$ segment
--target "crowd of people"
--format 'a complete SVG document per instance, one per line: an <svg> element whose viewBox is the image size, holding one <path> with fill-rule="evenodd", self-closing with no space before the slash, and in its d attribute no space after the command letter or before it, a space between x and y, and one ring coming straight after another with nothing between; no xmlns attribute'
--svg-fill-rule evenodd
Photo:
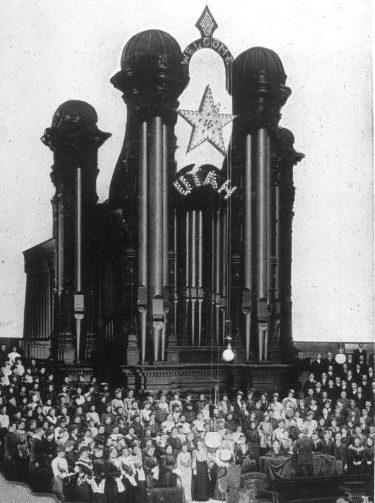
<svg viewBox="0 0 375 503"><path fill-rule="evenodd" d="M240 389L234 397L222 392L217 400L202 394L197 398L187 392L183 396L177 391L144 394L136 397L134 390L122 388L111 389L107 383L99 383L93 375L88 381L81 377L74 381L68 376L60 378L33 359L27 363L15 346L9 353L3 345L0 351L0 460L3 470L9 477L26 482L36 491L55 493L60 500L102 503L145 502L145 490L166 487L181 487L185 503L223 498L223 490L219 482L233 466L243 471L259 470L259 457L289 455L295 459L296 476L313 475L313 453L328 454L335 459L336 473L373 474L374 442L375 429L373 420L375 387L372 368L369 364L366 353L361 346L351 355L347 355L345 363L337 363L330 352L324 359L319 354L311 364L311 373L299 391L291 389L283 394Z"/></svg>

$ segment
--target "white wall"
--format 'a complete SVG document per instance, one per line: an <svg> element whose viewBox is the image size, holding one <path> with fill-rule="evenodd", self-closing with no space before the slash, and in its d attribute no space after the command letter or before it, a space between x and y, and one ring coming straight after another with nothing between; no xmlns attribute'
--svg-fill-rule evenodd
<svg viewBox="0 0 375 503"><path fill-rule="evenodd" d="M235 56L252 45L273 48L282 58L293 94L284 109L282 125L291 129L296 137L296 148L306 154L306 159L295 170L296 198L293 243L293 269L294 337L298 340L373 340L373 222L371 18L369 0L260 0L217 0L208 4L219 26L214 35L226 44ZM54 111L61 102L74 98L89 101L98 111L100 129L114 133L100 151L100 172L98 186L101 201L107 197L109 181L122 144L125 121L125 108L119 92L109 83L110 77L119 70L119 60L123 45L135 33L150 28L159 28L176 37L182 48L200 36L194 25L207 1L188 0L109 0L102 2L91 0L34 0L30 2L3 0L0 24L0 45L2 78L0 84L1 163L0 168L0 336L22 336L23 308L25 283L22 251L50 237L52 224L50 205L53 189L49 176L52 154L39 140L45 127L49 126ZM197 96L197 108L202 96Z"/></svg>

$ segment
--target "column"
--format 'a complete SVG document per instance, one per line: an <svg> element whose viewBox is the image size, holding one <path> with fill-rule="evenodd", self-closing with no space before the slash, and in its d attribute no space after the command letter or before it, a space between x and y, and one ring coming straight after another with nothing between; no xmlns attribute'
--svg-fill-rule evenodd
<svg viewBox="0 0 375 503"><path fill-rule="evenodd" d="M149 236L148 249L149 253L148 260L149 266L148 270L149 300L149 305L153 307L151 313L152 319L153 358L156 363L160 358L160 349L161 333L163 328L164 320L163 289L163 182L163 139L162 118L157 116L150 119L150 133L149 182Z"/></svg>
<svg viewBox="0 0 375 503"><path fill-rule="evenodd" d="M256 207L257 217L256 221L257 263L258 278L257 287L258 321L258 355L259 361L267 359L268 319L269 277L269 182L269 143L268 132L266 128L260 128L256 134L256 176L257 202Z"/></svg>

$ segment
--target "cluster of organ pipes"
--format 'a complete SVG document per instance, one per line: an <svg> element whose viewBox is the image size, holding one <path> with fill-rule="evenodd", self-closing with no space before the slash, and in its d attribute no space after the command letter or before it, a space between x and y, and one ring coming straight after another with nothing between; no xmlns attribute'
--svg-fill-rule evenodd
<svg viewBox="0 0 375 503"><path fill-rule="evenodd" d="M182 345L198 346L219 345L224 343L225 332L227 285L227 243L228 237L224 231L226 224L226 211L224 207L218 209L214 208L208 208L193 210L180 210L176 223L176 235L185 237L179 243L176 250L176 268L185 280L184 288L177 289L177 298L174 321L174 326L180 326L181 338ZM183 323L178 322L183 319Z"/></svg>
<svg viewBox="0 0 375 503"><path fill-rule="evenodd" d="M139 223L138 242L138 300L139 320L141 339L141 361L146 361L146 353L148 326L152 328L153 354L149 355L153 361L165 360L166 338L168 327L168 318L165 311L165 289L169 284L169 267L168 263L169 245L168 172L168 129L159 115L147 121L142 122L140 126L140 151L138 184L139 188L139 196L138 219Z"/></svg>
<svg viewBox="0 0 375 503"><path fill-rule="evenodd" d="M138 180L138 306L141 361L151 360L156 362L165 360L168 339L172 334L181 345L195 346L224 345L227 305L227 274L229 233L227 231L227 202L217 207L210 206L194 209L174 209L171 203L169 178L168 153L168 127L161 117L156 116L140 124L140 150ZM170 265L170 250L173 257L172 273Z"/></svg>
<svg viewBox="0 0 375 503"><path fill-rule="evenodd" d="M185 314L186 320L190 320L190 339L192 347L196 344L201 345L202 337L202 314L203 292L203 221L202 210L186 211L186 239L185 243L186 251L186 283Z"/></svg>

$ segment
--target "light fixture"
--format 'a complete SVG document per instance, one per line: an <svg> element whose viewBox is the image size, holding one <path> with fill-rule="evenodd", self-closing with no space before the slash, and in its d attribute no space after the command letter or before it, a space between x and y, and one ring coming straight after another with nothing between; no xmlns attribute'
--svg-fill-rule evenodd
<svg viewBox="0 0 375 503"><path fill-rule="evenodd" d="M232 349L232 337L228 336L226 338L225 336L226 347L223 352L222 354L222 358L225 362L229 362L233 361L234 357L234 353Z"/></svg>

